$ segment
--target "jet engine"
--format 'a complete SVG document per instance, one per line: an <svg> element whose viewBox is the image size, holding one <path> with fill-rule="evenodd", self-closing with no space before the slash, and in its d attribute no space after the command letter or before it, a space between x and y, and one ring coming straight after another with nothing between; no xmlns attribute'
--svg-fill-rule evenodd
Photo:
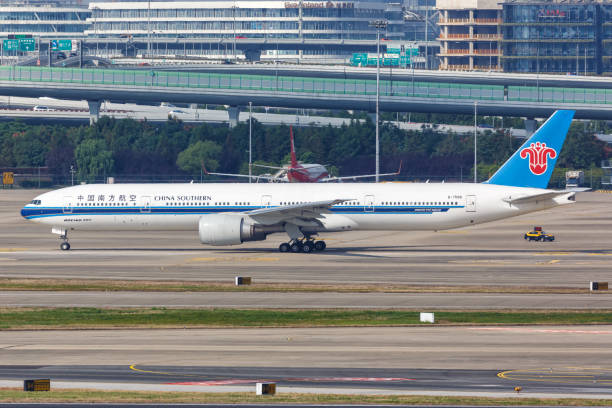
<svg viewBox="0 0 612 408"><path fill-rule="evenodd" d="M208 214L201 217L199 221L199 238L201 243L215 246L236 245L240 244L246 241L254 241L265 240L267 233L257 226L248 222L242 214Z"/></svg>

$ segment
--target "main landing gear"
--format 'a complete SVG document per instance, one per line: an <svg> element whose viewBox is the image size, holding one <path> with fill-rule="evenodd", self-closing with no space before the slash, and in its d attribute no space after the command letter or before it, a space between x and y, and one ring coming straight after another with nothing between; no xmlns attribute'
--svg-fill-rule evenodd
<svg viewBox="0 0 612 408"><path fill-rule="evenodd" d="M326 246L325 241L321 240L315 241L310 238L304 238L300 239L292 240L287 243L282 243L279 247L279 251L283 253L289 252L298 253L300 252L305 253L311 253L315 251L321 251L325 250Z"/></svg>

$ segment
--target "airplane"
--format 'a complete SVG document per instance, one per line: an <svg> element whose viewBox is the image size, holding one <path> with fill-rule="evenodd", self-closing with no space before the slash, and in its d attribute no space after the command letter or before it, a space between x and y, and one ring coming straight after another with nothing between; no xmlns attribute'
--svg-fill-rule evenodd
<svg viewBox="0 0 612 408"><path fill-rule="evenodd" d="M371 178L377 176L374 174L338 177L330 176L325 166L318 164L306 164L298 162L296 155L292 128L290 125L290 164L282 167L255 164L253 166L277 170L277 173L273 175L249 175L226 173L208 172L202 163L204 174L234 177L244 177L254 179L257 181L262 180L272 182L306 183L325 182L340 182L346 180L356 180L362 178ZM379 174L379 176L395 176L401 173L401 162L398 171L394 173L387 173Z"/></svg>
<svg viewBox="0 0 612 408"><path fill-rule="evenodd" d="M21 215L26 219L50 226L53 233L60 235L62 250L69 250L68 231L130 230L149 231L177 230L197 232L201 243L214 246L237 245L250 241L265 240L269 234L286 232L290 241L279 244L279 252L308 252L326 250L325 240L314 240L317 234L358 230L379 231L436 231L473 225L507 218L575 202L575 190L548 190L547 186L574 115L572 110L558 110L499 168L489 180L483 183L308 183L304 184L288 183L118 184L96 184L72 186L41 194L22 208Z"/></svg>

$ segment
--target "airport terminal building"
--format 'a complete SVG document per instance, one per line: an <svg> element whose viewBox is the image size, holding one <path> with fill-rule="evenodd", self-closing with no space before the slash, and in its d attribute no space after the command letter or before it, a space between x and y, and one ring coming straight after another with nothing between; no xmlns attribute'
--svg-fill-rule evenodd
<svg viewBox="0 0 612 408"><path fill-rule="evenodd" d="M376 28L370 26L370 20L386 19L389 25L382 33L383 37L392 40L404 38L402 8L400 4L388 3L383 0L358 1L352 0L331 1L277 0L268 1L250 0L204 0L206 1L96 2L88 4L91 15L88 19L89 26L85 32L85 37L118 37L136 39L147 38L146 54L155 57L179 54L187 56L234 57L239 54L230 43L231 50L212 46L210 42L205 46L186 46L178 50L174 47L177 39L213 38L235 40L259 39L273 41L278 39L289 40L376 40ZM339 53L331 47L310 51L321 56L332 56ZM277 55L297 55L297 51L284 48L277 50L267 50Z"/></svg>
<svg viewBox="0 0 612 408"><path fill-rule="evenodd" d="M51 0L49 1L28 1L24 3L16 2L1 2L0 7L0 37L5 38L11 35L25 34L30 35L34 38L82 38L84 32L90 24L87 20L91 13L87 8L70 1Z"/></svg>
<svg viewBox="0 0 612 408"><path fill-rule="evenodd" d="M376 30L368 26L370 20L390 18L390 25L401 23L401 7L394 17L392 10L385 1L300 1L296 0L284 1L222 1L208 0L203 1L153 2L100 2L90 3L91 17L86 35L113 36L123 35L165 37L212 37L231 38L237 36L260 38L349 39L376 39ZM390 29L390 36L402 34Z"/></svg>

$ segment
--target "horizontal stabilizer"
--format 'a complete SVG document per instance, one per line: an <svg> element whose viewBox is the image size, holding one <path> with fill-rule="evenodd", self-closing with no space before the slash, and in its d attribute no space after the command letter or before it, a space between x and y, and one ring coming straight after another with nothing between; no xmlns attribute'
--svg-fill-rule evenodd
<svg viewBox="0 0 612 408"><path fill-rule="evenodd" d="M564 191L556 191L530 195L514 197L510 196L503 199L503 201L507 202L510 204L521 204L540 201L549 199L553 199L564 195L573 196L575 193L572 191L562 190Z"/></svg>

